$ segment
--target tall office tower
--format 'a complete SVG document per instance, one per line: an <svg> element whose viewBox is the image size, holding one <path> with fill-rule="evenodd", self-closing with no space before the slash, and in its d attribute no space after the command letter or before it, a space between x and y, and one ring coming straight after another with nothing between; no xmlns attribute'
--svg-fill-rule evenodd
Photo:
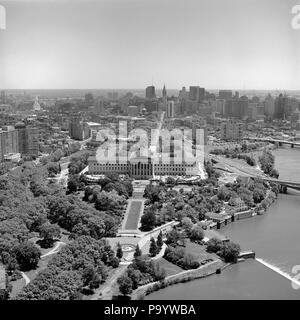
<svg viewBox="0 0 300 320"><path fill-rule="evenodd" d="M16 130L18 131L18 135L19 153L21 153L21 155L34 155L38 156L39 148L39 129L35 127L31 126L26 126L24 123L20 122L15 125Z"/></svg>
<svg viewBox="0 0 300 320"><path fill-rule="evenodd" d="M163 98L167 98L167 93L165 85L165 83L162 91Z"/></svg>
<svg viewBox="0 0 300 320"><path fill-rule="evenodd" d="M227 117L232 117L233 115L233 100L231 99L227 100L225 100L224 116Z"/></svg>
<svg viewBox="0 0 300 320"><path fill-rule="evenodd" d="M241 98L240 96L239 103L239 109L238 118L242 119L248 115L248 111L249 101L247 96L242 96Z"/></svg>
<svg viewBox="0 0 300 320"><path fill-rule="evenodd" d="M175 116L175 105L174 101L168 101L167 104L167 117L170 118L174 118Z"/></svg>
<svg viewBox="0 0 300 320"><path fill-rule="evenodd" d="M5 91L1 91L0 100L0 104L6 104L6 96Z"/></svg>
<svg viewBox="0 0 300 320"><path fill-rule="evenodd" d="M232 101L232 112L231 116L236 117L234 118L239 118L240 112L240 103L239 99L234 99L230 100Z"/></svg>
<svg viewBox="0 0 300 320"><path fill-rule="evenodd" d="M200 88L197 86L190 86L189 91L189 100L196 101L197 101L198 89Z"/></svg>
<svg viewBox="0 0 300 320"><path fill-rule="evenodd" d="M165 84L162 91L163 98L162 96L162 104L161 108L162 110L160 111L165 111L166 113L167 109L167 92L165 86Z"/></svg>
<svg viewBox="0 0 300 320"><path fill-rule="evenodd" d="M0 161L2 161L3 160L5 155L11 153L18 153L19 151L18 135L18 131L12 126L6 126L1 128L0 131Z"/></svg>
<svg viewBox="0 0 300 320"><path fill-rule="evenodd" d="M146 99L150 100L155 99L156 99L155 88L155 86L148 86L146 89Z"/></svg>
<svg viewBox="0 0 300 320"><path fill-rule="evenodd" d="M224 115L225 107L226 100L222 99L216 99L216 112L221 113L219 114Z"/></svg>
<svg viewBox="0 0 300 320"><path fill-rule="evenodd" d="M189 93L189 100L199 102L203 101L205 98L205 89L198 86L190 86Z"/></svg>
<svg viewBox="0 0 300 320"><path fill-rule="evenodd" d="M233 95L231 90L219 90L219 99L228 100L232 99Z"/></svg>
<svg viewBox="0 0 300 320"><path fill-rule="evenodd" d="M265 99L264 106L265 104L265 114L268 118L272 119L274 117L275 109L275 101L273 97L269 94L268 95Z"/></svg>
<svg viewBox="0 0 300 320"><path fill-rule="evenodd" d="M274 118L279 119L284 119L285 117L285 112L286 106L288 102L288 98L287 97L280 94L275 100L275 111Z"/></svg>
<svg viewBox="0 0 300 320"><path fill-rule="evenodd" d="M179 100L187 100L188 96L188 92L187 92L185 87L181 87L183 88L179 91Z"/></svg>
<svg viewBox="0 0 300 320"><path fill-rule="evenodd" d="M77 115L73 115L71 118L70 124L69 127L69 134L72 139L80 140L84 140L90 137L90 130L86 124L82 121L81 117Z"/></svg>
<svg viewBox="0 0 300 320"><path fill-rule="evenodd" d="M103 115L105 111L104 105L104 101L100 98L98 98L96 102L95 108L96 114L101 115Z"/></svg>
<svg viewBox="0 0 300 320"><path fill-rule="evenodd" d="M86 93L85 96L85 105L88 106L92 106L94 103L94 98L92 93Z"/></svg>
<svg viewBox="0 0 300 320"><path fill-rule="evenodd" d="M236 121L230 120L229 121L221 123L221 139L224 140L228 141L229 140L239 140L243 139L244 124L242 123L237 123Z"/></svg>

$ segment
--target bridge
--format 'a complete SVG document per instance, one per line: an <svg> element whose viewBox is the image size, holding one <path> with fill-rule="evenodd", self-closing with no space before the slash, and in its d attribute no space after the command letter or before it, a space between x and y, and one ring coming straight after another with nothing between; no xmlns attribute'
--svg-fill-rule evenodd
<svg viewBox="0 0 300 320"><path fill-rule="evenodd" d="M294 147L295 146L300 147L300 142L291 141L287 140L274 139L270 138L265 138L251 137L247 137L249 138L244 138L244 140L256 141L259 142L267 142L277 144L280 146L282 146L283 144L290 145L293 149Z"/></svg>
<svg viewBox="0 0 300 320"><path fill-rule="evenodd" d="M242 164L233 161L227 158L209 154L205 155L219 165L215 166L218 169L229 172L234 173L240 176L252 178L259 178L265 181L270 182L276 183L280 185L281 191L284 191L284 187L287 187L295 189L300 190L300 182L286 180L273 178L268 176L259 170L255 168L243 166Z"/></svg>

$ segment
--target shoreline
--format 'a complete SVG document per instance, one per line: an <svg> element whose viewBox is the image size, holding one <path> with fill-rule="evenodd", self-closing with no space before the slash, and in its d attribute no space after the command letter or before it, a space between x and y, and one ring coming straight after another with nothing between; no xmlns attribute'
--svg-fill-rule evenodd
<svg viewBox="0 0 300 320"><path fill-rule="evenodd" d="M166 277L165 281L159 282L160 281L150 283L146 285L142 286L138 288L130 295L132 300L142 300L146 296L156 291L163 289L172 285L182 283L189 282L194 280L204 278L216 274L218 269L222 271L234 263L226 263L220 259L218 259L209 264L210 267L213 264L217 264L219 265L209 272L205 272L205 269L207 269L208 265L205 265L195 269L186 270L182 272ZM255 208L247 211L251 211L251 215L243 216L230 222L234 222L233 223L239 220L247 218L251 218L257 215L264 214L269 208L278 198L278 196L270 198L271 189L268 189L268 192L266 196L263 201L267 200L268 203L266 209L260 209L261 202ZM221 224L219 228L215 228L219 230L223 227L225 227L225 224ZM243 215L243 212L238 213ZM241 260L236 263L242 262ZM268 201L270 199L272 201Z"/></svg>
<svg viewBox="0 0 300 320"><path fill-rule="evenodd" d="M186 270L177 274L171 275L167 277L162 281L153 282L138 288L131 294L131 300L143 300L145 296L149 295L154 292L176 284L189 282L194 280L208 277L212 275L216 274L218 269L222 271L234 263L226 263L221 260L222 259L218 259L208 264L195 269ZM205 270L214 264L214 269L209 271Z"/></svg>

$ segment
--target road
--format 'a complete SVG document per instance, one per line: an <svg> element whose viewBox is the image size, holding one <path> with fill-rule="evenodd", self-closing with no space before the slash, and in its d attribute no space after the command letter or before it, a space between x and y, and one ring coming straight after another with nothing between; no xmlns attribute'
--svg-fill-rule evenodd
<svg viewBox="0 0 300 320"><path fill-rule="evenodd" d="M66 245L66 243L61 241L58 241L53 249L48 252L40 257L43 258L44 258L55 253L58 253L60 251L60 247L64 245Z"/></svg>
<svg viewBox="0 0 300 320"><path fill-rule="evenodd" d="M126 270L128 266L126 265L122 265L120 266L114 270L114 272L106 281L99 289L97 289L91 300L98 300L99 296L103 300L112 300L112 297L114 293L113 290L117 285L117 280ZM101 292L101 297L100 295Z"/></svg>

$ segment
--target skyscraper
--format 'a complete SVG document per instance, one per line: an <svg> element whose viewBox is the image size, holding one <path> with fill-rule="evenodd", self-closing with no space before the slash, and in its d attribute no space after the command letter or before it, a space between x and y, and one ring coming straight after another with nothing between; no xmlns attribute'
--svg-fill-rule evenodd
<svg viewBox="0 0 300 320"><path fill-rule="evenodd" d="M189 91L189 100L199 102L203 101L205 98L205 89L198 86L190 86Z"/></svg>
<svg viewBox="0 0 300 320"><path fill-rule="evenodd" d="M156 98L155 89L156 88L152 85L153 86L148 86L146 89L146 99L151 100Z"/></svg>
<svg viewBox="0 0 300 320"><path fill-rule="evenodd" d="M72 139L80 140L84 140L90 137L90 130L86 124L82 122L81 116L74 114L76 115L72 115L70 124L69 129L69 134Z"/></svg>
<svg viewBox="0 0 300 320"><path fill-rule="evenodd" d="M6 96L5 91L1 91L0 100L0 104L5 104L6 102Z"/></svg>
<svg viewBox="0 0 300 320"><path fill-rule="evenodd" d="M35 127L31 126L26 126L24 123L20 122L15 125L15 127L18 132L18 143L19 153L21 153L21 155L33 155L38 156L39 148L39 129Z"/></svg>
<svg viewBox="0 0 300 320"><path fill-rule="evenodd" d="M286 106L288 102L288 100L287 96L283 96L283 94L280 94L275 100L275 109L274 118L279 119L284 119L285 117L285 112Z"/></svg>
<svg viewBox="0 0 300 320"><path fill-rule="evenodd" d="M175 105L174 101L168 101L167 104L167 116L168 118L172 118L175 117Z"/></svg>
<svg viewBox="0 0 300 320"><path fill-rule="evenodd" d="M219 99L228 100L232 99L233 93L232 95L232 90L219 90Z"/></svg>
<svg viewBox="0 0 300 320"><path fill-rule="evenodd" d="M272 119L274 117L275 109L275 101L273 97L269 94L268 95L265 100L265 113L267 117Z"/></svg>
<svg viewBox="0 0 300 320"><path fill-rule="evenodd" d="M17 153L19 152L18 133L13 126L7 126L0 129L0 160L1 162L4 158L4 154L5 155L9 153Z"/></svg>

